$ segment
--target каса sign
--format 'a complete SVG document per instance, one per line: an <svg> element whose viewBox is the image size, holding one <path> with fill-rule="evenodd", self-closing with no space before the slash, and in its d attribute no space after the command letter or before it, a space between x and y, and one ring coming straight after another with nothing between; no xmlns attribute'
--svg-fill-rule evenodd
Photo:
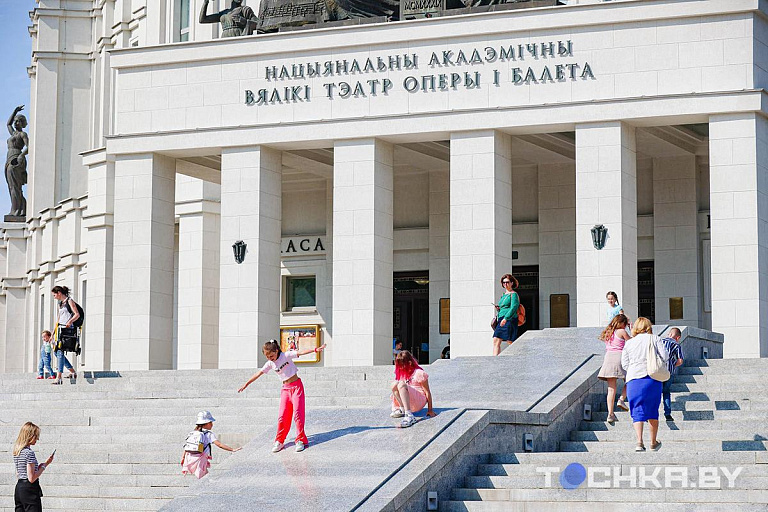
<svg viewBox="0 0 768 512"><path fill-rule="evenodd" d="M341 59L266 66L265 77L270 86L255 90L245 89L245 104L260 106L309 101L316 96L329 99L386 95L389 91L399 87L411 93L445 91L458 88L479 89L482 84L489 83L498 87L505 80L517 85L543 84L568 81L596 79L588 62L581 63L573 60L573 43L568 40L450 50L434 51L422 56L416 53L361 59ZM401 71L411 72L401 80L395 81L380 74ZM306 80L316 78L329 78L316 92ZM431 73L419 73L420 63L425 61ZM303 83L277 86L276 82L294 81L302 79ZM478 71L477 66L484 66Z"/></svg>
<svg viewBox="0 0 768 512"><path fill-rule="evenodd" d="M281 257L326 255L325 242L325 236L311 235L313 236L299 236L282 238L281 247Z"/></svg>

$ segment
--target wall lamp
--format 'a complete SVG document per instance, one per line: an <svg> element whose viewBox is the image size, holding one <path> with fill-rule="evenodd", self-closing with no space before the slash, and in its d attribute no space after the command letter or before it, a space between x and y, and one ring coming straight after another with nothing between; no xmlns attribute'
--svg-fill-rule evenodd
<svg viewBox="0 0 768 512"><path fill-rule="evenodd" d="M599 224L594 226L591 230L591 234L594 247L598 250L604 248L607 236L607 228L603 224Z"/></svg>
<svg viewBox="0 0 768 512"><path fill-rule="evenodd" d="M240 240L235 243L232 246L236 263L240 264L244 261L246 253L247 244Z"/></svg>

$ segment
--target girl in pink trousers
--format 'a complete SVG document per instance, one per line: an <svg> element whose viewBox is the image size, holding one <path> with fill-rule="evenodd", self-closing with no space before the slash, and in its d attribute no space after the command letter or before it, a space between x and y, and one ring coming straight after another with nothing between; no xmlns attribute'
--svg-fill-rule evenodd
<svg viewBox="0 0 768 512"><path fill-rule="evenodd" d="M290 430L292 416L296 426L295 451L300 452L306 448L308 440L304 431L305 415L305 396L303 383L297 374L297 369L293 360L300 356L315 352L321 352L326 345L310 349L282 352L279 343L275 340L270 340L263 345L263 352L268 360L264 365L261 370L254 374L237 392L242 392L253 382L264 374L274 370L283 382L280 401L277 433L273 447L271 452L276 453L283 449L285 440Z"/></svg>

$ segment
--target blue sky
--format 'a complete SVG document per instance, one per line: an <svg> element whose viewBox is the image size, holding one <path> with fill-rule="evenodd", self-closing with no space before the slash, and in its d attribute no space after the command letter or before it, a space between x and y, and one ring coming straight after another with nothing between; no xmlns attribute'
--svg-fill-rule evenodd
<svg viewBox="0 0 768 512"><path fill-rule="evenodd" d="M27 12L34 9L36 2L32 0L0 0L0 46L1 50L0 55L0 119L2 123L3 140L7 139L8 135L5 125L9 116L17 105L26 104L24 113L28 115L30 84L26 69L31 63L31 40L27 29L31 23ZM8 213L10 206L6 183L3 175L2 184L0 188L0 217ZM6 146L3 144L2 162L5 163Z"/></svg>

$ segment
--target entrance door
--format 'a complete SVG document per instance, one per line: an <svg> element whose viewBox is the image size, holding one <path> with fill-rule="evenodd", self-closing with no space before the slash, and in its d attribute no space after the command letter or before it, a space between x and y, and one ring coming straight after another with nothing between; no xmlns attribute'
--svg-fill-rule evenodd
<svg viewBox="0 0 768 512"><path fill-rule="evenodd" d="M420 364L429 364L429 305L428 301L429 283L428 270L419 272L394 272L393 315L393 343L399 341L403 342L403 349L411 352Z"/></svg>
<svg viewBox="0 0 768 512"><path fill-rule="evenodd" d="M649 319L653 325L655 322L655 268L654 261L643 261L638 263L638 315Z"/></svg>
<svg viewBox="0 0 768 512"><path fill-rule="evenodd" d="M515 266L512 270L512 275L519 281L519 288L516 290L525 309L526 313L526 321L523 325L518 327L518 338L528 330L535 330L539 329L539 269L538 265L532 265L530 266Z"/></svg>

